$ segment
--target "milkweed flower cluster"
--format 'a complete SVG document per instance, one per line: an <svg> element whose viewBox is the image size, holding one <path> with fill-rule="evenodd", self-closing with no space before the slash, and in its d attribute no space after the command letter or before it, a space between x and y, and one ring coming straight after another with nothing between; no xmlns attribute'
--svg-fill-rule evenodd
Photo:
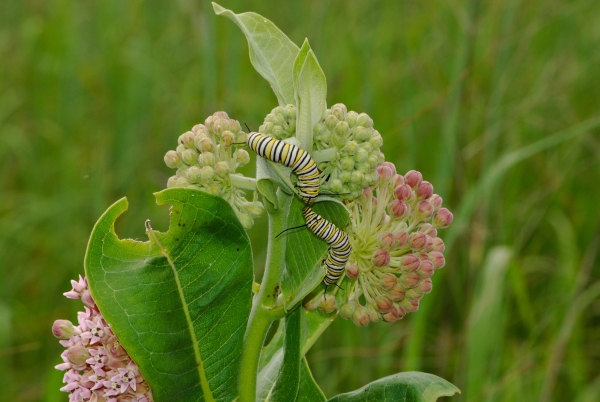
<svg viewBox="0 0 600 402"><path fill-rule="evenodd" d="M175 175L169 178L167 187L181 187L201 190L220 197L227 200L246 229L252 227L255 218L259 217L264 211L262 203L258 201L255 193L253 201L247 201L243 189L245 183L254 180L235 173L236 169L245 165L251 160L248 151L235 145L244 145L247 140L247 133L243 132L238 121L229 118L226 112L216 112L207 118L203 124L195 125L191 130L184 133L179 137L179 144L176 149L167 152L164 158L166 165L177 170Z"/></svg>
<svg viewBox="0 0 600 402"><path fill-rule="evenodd" d="M265 118L263 123L259 128L259 132L270 136L280 140L292 137L295 133L296 129L296 109L294 105L289 104L284 107L278 106L273 109Z"/></svg>
<svg viewBox="0 0 600 402"><path fill-rule="evenodd" d="M378 131L373 128L373 121L367 114L348 111L345 105L338 103L327 109L321 121L315 126L313 139L316 150L336 149L336 151L328 162L321 162L317 165L322 172L322 177L328 179L322 182L321 189L326 193L337 194L341 199L350 200L359 197L365 187L374 185L376 181L375 169L384 161L384 156L380 149L383 143L382 137Z"/></svg>
<svg viewBox="0 0 600 402"><path fill-rule="evenodd" d="M421 173L411 170L403 176L396 173L395 165L386 161L376 169L377 182L375 186L366 188L361 197L347 204L350 214L351 228L349 235L353 250L346 271L348 278L346 299L340 307L340 315L360 326L381 320L393 322L418 309L421 298L432 289L432 277L436 270L444 266L444 243L437 235L437 230L448 226L454 218L449 210L441 207L443 198L433 192L433 186L422 178ZM325 299L322 303L321 310L327 304Z"/></svg>
<svg viewBox="0 0 600 402"><path fill-rule="evenodd" d="M99 311L89 291L86 279L80 276L78 281L71 281L74 289L64 294L69 299L81 299L85 307L84 311L78 313L78 326L67 320L55 320L52 330L55 336L60 339L59 343L67 349L61 355L64 363L57 365L57 369L66 371L62 382L66 384L60 391L69 392L69 402L116 402L120 401L135 402L153 402L151 391L141 374L137 366L123 348Z"/></svg>

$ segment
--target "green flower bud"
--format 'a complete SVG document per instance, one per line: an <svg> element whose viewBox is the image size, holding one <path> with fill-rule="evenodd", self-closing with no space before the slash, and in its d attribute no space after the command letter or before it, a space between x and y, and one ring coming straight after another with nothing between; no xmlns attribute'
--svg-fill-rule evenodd
<svg viewBox="0 0 600 402"><path fill-rule="evenodd" d="M173 187L178 187L178 188L182 187L186 187L190 185L191 184L189 180L185 177L178 177L175 182L175 186Z"/></svg>
<svg viewBox="0 0 600 402"><path fill-rule="evenodd" d="M325 119L325 125L328 130L333 130L337 124L338 123L338 119L333 115L328 115Z"/></svg>
<svg viewBox="0 0 600 402"><path fill-rule="evenodd" d="M176 148L176 152L180 154L180 155L184 153L183 152L187 149L183 144L179 144Z"/></svg>
<svg viewBox="0 0 600 402"><path fill-rule="evenodd" d="M214 132L220 135L222 135L225 131L229 131L230 129L229 119L216 119L218 120L214 121L213 126L212 128Z"/></svg>
<svg viewBox="0 0 600 402"><path fill-rule="evenodd" d="M348 124L344 121L339 121L335 127L335 131L338 136L342 138L345 138L348 134L350 130Z"/></svg>
<svg viewBox="0 0 600 402"><path fill-rule="evenodd" d="M345 116L346 116L347 110L346 106L343 104L339 103L334 105L331 108L331 114L332 114L339 120L344 120Z"/></svg>
<svg viewBox="0 0 600 402"><path fill-rule="evenodd" d="M371 170L373 168L376 168L379 164L379 155L378 151L377 153L373 152L375 153L370 154L367 161L370 166Z"/></svg>
<svg viewBox="0 0 600 402"><path fill-rule="evenodd" d="M341 180L337 179L333 179L332 181L331 179L331 191L334 193L342 193L343 189L343 185Z"/></svg>
<svg viewBox="0 0 600 402"><path fill-rule="evenodd" d="M356 304L353 302L349 302L344 304L343 304L341 308L340 309L340 316L346 320L351 319L353 314L356 307Z"/></svg>
<svg viewBox="0 0 600 402"><path fill-rule="evenodd" d="M184 163L188 165L192 165L196 163L198 156L198 154L196 150L187 148L184 152L183 152L181 156Z"/></svg>
<svg viewBox="0 0 600 402"><path fill-rule="evenodd" d="M167 188L170 188L177 187L177 179L180 177L176 176L170 176L167 182Z"/></svg>
<svg viewBox="0 0 600 402"><path fill-rule="evenodd" d="M348 170L344 170L340 172L339 178L342 183L346 183L350 181L352 176L352 174L353 172Z"/></svg>
<svg viewBox="0 0 600 402"><path fill-rule="evenodd" d="M356 325L361 327L364 326L368 325L370 321L370 316L369 318L368 310L363 306L359 304L358 306L357 304L355 311L354 311L352 316L352 320L355 324Z"/></svg>
<svg viewBox="0 0 600 402"><path fill-rule="evenodd" d="M198 124L194 126L191 131L198 136L198 135L203 136L207 136L209 135L209 131L206 126L205 126L202 124Z"/></svg>
<svg viewBox="0 0 600 402"><path fill-rule="evenodd" d="M237 215L244 228L248 229L252 227L253 225L253 220L250 216L249 214L239 213L237 213Z"/></svg>
<svg viewBox="0 0 600 402"><path fill-rule="evenodd" d="M198 136L196 139L195 144L197 149L202 152L211 152L214 150L215 146L213 140L207 137L203 137Z"/></svg>
<svg viewBox="0 0 600 402"><path fill-rule="evenodd" d="M230 130L234 135L238 134L241 130L241 126L239 122L238 121L233 119L229 119L229 122Z"/></svg>
<svg viewBox="0 0 600 402"><path fill-rule="evenodd" d="M247 212L254 218L257 218L261 216L264 212L264 207L262 203L257 201L253 201L255 202L250 202L246 207Z"/></svg>
<svg viewBox="0 0 600 402"><path fill-rule="evenodd" d="M213 166L216 162L214 154L210 152L203 152L199 155L198 160L199 167L200 166Z"/></svg>
<svg viewBox="0 0 600 402"><path fill-rule="evenodd" d="M351 178L352 183L354 183L358 185L361 185L364 181L364 175L361 171L355 170L356 171L352 171Z"/></svg>
<svg viewBox="0 0 600 402"><path fill-rule="evenodd" d="M264 124L259 127L259 132L266 134L271 134L273 130L274 126L275 125L271 122L265 122Z"/></svg>
<svg viewBox="0 0 600 402"><path fill-rule="evenodd" d="M181 157L178 152L174 151L171 150L166 153L164 157L165 164L170 168L176 168L182 165L182 161Z"/></svg>
<svg viewBox="0 0 600 402"><path fill-rule="evenodd" d="M203 183L207 183L213 180L215 175L215 172L213 168L209 166L205 166L201 168L199 174L200 178L199 182L200 181Z"/></svg>
<svg viewBox="0 0 600 402"><path fill-rule="evenodd" d="M354 155L358 150L358 144L354 141L348 141L343 148L342 151L348 154L349 155Z"/></svg>
<svg viewBox="0 0 600 402"><path fill-rule="evenodd" d="M186 172L187 177L191 183L197 183L201 181L201 169L197 166L191 166Z"/></svg>
<svg viewBox="0 0 600 402"><path fill-rule="evenodd" d="M227 147L231 146L234 142L235 141L235 137L233 133L232 132L227 130L228 131L223 131L222 135L221 133L222 140L221 144Z"/></svg>
<svg viewBox="0 0 600 402"><path fill-rule="evenodd" d="M194 146L194 140L196 135L191 131L188 131L181 135L178 140L179 144L181 144L188 148L193 148Z"/></svg>
<svg viewBox="0 0 600 402"><path fill-rule="evenodd" d="M331 295L327 294L322 298L320 298L319 308L323 313L327 314L331 313L337 309L337 304L335 299L336 298Z"/></svg>
<svg viewBox="0 0 600 402"><path fill-rule="evenodd" d="M236 136L235 140L236 144L240 145L247 144L248 134L242 131L240 131Z"/></svg>
<svg viewBox="0 0 600 402"><path fill-rule="evenodd" d="M234 153L234 157L236 161L236 163L238 167L246 165L250 160L250 156L248 152L246 150L242 149L237 149Z"/></svg>
<svg viewBox="0 0 600 402"><path fill-rule="evenodd" d="M341 169L346 170L353 170L354 168L354 159L350 157L345 157L343 158L342 158L339 165Z"/></svg>
<svg viewBox="0 0 600 402"><path fill-rule="evenodd" d="M365 113L360 113L358 116L358 120L357 124L360 126L366 127L369 128L373 127L373 120Z"/></svg>
<svg viewBox="0 0 600 402"><path fill-rule="evenodd" d="M211 194L213 195L220 196L222 193L223 188L222 187L219 183L213 182L211 184L207 186L206 191Z"/></svg>
<svg viewBox="0 0 600 402"><path fill-rule="evenodd" d="M224 161L220 161L215 164L215 171L219 177L224 178L228 176L230 172L230 169L228 164Z"/></svg>
<svg viewBox="0 0 600 402"><path fill-rule="evenodd" d="M370 139L372 130L364 127L362 126L358 126L354 128L353 128L352 132L355 140L363 142L363 141L367 141Z"/></svg>
<svg viewBox="0 0 600 402"><path fill-rule="evenodd" d="M284 135L284 130L282 126L280 125L274 125L271 131L271 135L276 138L282 138Z"/></svg>
<svg viewBox="0 0 600 402"><path fill-rule="evenodd" d="M295 122L296 116L296 109L294 105L291 104L287 104L285 108L284 113L288 120L293 121Z"/></svg>
<svg viewBox="0 0 600 402"><path fill-rule="evenodd" d="M365 174L369 174L369 173L371 170L369 163L364 162L360 162L360 163L355 164L355 168Z"/></svg>
<svg viewBox="0 0 600 402"><path fill-rule="evenodd" d="M362 147L358 149L354 156L354 160L357 162L364 162L368 159L369 155L369 153Z"/></svg>
<svg viewBox="0 0 600 402"><path fill-rule="evenodd" d="M358 121L358 114L355 112L353 111L349 111L351 112L347 112L345 119L350 128L353 128L357 125Z"/></svg>
<svg viewBox="0 0 600 402"><path fill-rule="evenodd" d="M374 130L369 141L373 147L377 149L381 148L382 144L383 144L383 140L380 134L377 130Z"/></svg>

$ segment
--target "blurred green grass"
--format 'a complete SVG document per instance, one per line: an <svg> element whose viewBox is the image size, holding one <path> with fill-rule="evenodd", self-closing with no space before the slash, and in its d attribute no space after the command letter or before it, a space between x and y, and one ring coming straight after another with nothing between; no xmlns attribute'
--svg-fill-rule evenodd
<svg viewBox="0 0 600 402"><path fill-rule="evenodd" d="M600 401L600 272L597 255L600 237L600 3L593 1L450 0L423 2L395 1L320 1L290 2L229 0L220 4L237 12L255 11L272 20L298 44L307 36L328 79L328 103L344 102L349 109L369 113L384 138L384 153L400 170L419 169L455 214L455 223L441 234L447 244L447 266L436 274L433 293L424 298L421 310L392 325L376 324L362 329L338 318L307 356L316 379L328 396L355 389L377 378L403 370L422 370L442 376L462 388L457 401ZM232 23L213 14L210 2L185 0L77 2L70 0L0 2L0 401L67 400L58 390L61 374L53 369L62 350L49 331L54 319L74 318L78 305L60 296L82 269L87 238L96 219L114 200L127 195L132 207L119 221L117 230L122 237L144 238L143 221L151 217L153 226L167 228L167 211L154 205L152 192L164 188L170 171L161 160L166 151L175 147L178 135L217 110L226 110L231 116L256 128L276 102L271 90L249 64L245 39ZM250 231L259 267L264 257L264 220Z"/></svg>

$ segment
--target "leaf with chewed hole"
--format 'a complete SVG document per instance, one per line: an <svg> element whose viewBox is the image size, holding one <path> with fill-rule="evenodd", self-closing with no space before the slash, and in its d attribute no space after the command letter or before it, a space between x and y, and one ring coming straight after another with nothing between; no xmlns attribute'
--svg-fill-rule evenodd
<svg viewBox="0 0 600 402"><path fill-rule="evenodd" d="M210 401L232 400L236 398L240 355L251 304L252 260L250 245L246 232L228 203L222 199L197 190L174 188L155 193L158 205L171 204L170 227L166 234L153 230L147 221L148 242L118 239L114 229L115 220L129 207L125 197L111 206L96 223L90 238L85 259L85 269L91 293L101 312L126 350L137 364L152 390L155 401L205 400Z"/></svg>

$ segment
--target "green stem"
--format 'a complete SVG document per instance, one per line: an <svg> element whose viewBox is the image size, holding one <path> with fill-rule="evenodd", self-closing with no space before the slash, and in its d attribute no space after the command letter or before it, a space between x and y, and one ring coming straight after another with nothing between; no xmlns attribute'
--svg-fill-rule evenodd
<svg viewBox="0 0 600 402"><path fill-rule="evenodd" d="M291 203L293 196L287 195L279 191L279 204L280 208L269 212L269 225L267 259L263 280L258 293L254 298L249 320L244 339L244 345L240 367L239 390L239 402L254 402L256 398L256 384L259 359L267 332L272 322L283 317L285 313L284 309L278 306L276 297L277 293L276 289L285 263L285 255L286 243L285 238L276 239L277 234L287 228L287 220Z"/></svg>

